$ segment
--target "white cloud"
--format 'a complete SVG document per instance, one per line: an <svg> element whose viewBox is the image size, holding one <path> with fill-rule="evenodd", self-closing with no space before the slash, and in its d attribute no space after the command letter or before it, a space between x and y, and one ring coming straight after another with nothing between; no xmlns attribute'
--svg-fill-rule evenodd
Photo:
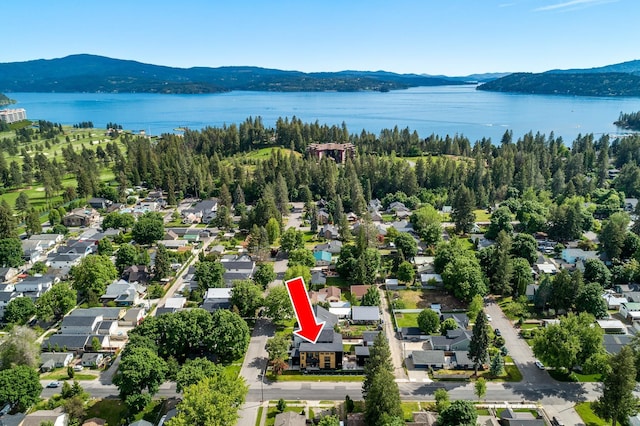
<svg viewBox="0 0 640 426"><path fill-rule="evenodd" d="M568 0L570 1L563 2L541 7L535 9L533 10L538 12L541 11L564 10L573 10L601 4L615 2L619 0Z"/></svg>

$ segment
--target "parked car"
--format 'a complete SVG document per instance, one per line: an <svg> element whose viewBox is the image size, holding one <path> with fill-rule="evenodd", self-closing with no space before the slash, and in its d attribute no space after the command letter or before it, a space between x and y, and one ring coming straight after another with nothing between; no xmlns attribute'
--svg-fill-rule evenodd
<svg viewBox="0 0 640 426"><path fill-rule="evenodd" d="M73 367L73 371L80 372L78 371L83 371L84 367L82 365L78 364Z"/></svg>
<svg viewBox="0 0 640 426"><path fill-rule="evenodd" d="M486 316L488 321L491 322L492 320L492 319L491 315L487 314Z"/></svg>
<svg viewBox="0 0 640 426"><path fill-rule="evenodd" d="M537 361L536 359L535 364L539 369L544 370L545 368L543 364L538 360Z"/></svg>
<svg viewBox="0 0 640 426"><path fill-rule="evenodd" d="M47 388L58 388L60 386L60 382L58 381L51 381L47 386Z"/></svg>
<svg viewBox="0 0 640 426"><path fill-rule="evenodd" d="M499 337L501 336L501 332L500 330L496 328L494 331L495 336Z"/></svg>

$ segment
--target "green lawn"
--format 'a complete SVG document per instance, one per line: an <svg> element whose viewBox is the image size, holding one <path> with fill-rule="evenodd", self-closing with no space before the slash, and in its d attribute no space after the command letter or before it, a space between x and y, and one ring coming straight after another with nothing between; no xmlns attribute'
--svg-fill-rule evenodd
<svg viewBox="0 0 640 426"><path fill-rule="evenodd" d="M592 374L581 374L576 372L572 372L568 373L563 371L554 369L547 370L551 377L558 381L565 382L600 382L602 379L600 373Z"/></svg>
<svg viewBox="0 0 640 426"><path fill-rule="evenodd" d="M277 410L275 406L273 407L269 407L267 412L267 416L265 425L268 426L273 426L275 422L275 418L278 413L279 413ZM297 406L291 407L291 406L287 406L284 411L285 412L294 412L299 413L305 408L301 406Z"/></svg>
<svg viewBox="0 0 640 426"><path fill-rule="evenodd" d="M258 413L256 419L255 426L261 426L262 416L263 412L263 408L261 405L258 409Z"/></svg>
<svg viewBox="0 0 640 426"><path fill-rule="evenodd" d="M584 402L582 403L576 404L574 408L585 424L587 426L606 426L611 425L611 423L602 419L595 414L592 408L592 402Z"/></svg>
<svg viewBox="0 0 640 426"><path fill-rule="evenodd" d="M489 213L484 209L478 209L473 211L476 216L476 222L486 222L490 221L491 217L491 214Z"/></svg>
<svg viewBox="0 0 640 426"><path fill-rule="evenodd" d="M345 289L349 289L350 285L344 278L340 277L327 277L326 280L326 285L329 286L336 286Z"/></svg>
<svg viewBox="0 0 640 426"><path fill-rule="evenodd" d="M160 420L161 414L164 404L164 398L159 400L153 400L139 413L134 416L134 421L143 420L156 424Z"/></svg>
<svg viewBox="0 0 640 426"><path fill-rule="evenodd" d="M396 319L397 327L418 327L417 319L420 314L414 313L404 313L400 314L396 313Z"/></svg>
<svg viewBox="0 0 640 426"><path fill-rule="evenodd" d="M296 372L286 372L284 374L277 376L270 372L267 376L268 380L281 382L286 381L315 382L361 382L365 377L361 375L321 375L303 374Z"/></svg>
<svg viewBox="0 0 640 426"><path fill-rule="evenodd" d="M127 412L127 408L125 404L118 399L102 399L97 401L87 409L86 418L98 417L99 418L105 419L108 425L120 425L122 419L126 418Z"/></svg>
<svg viewBox="0 0 640 426"><path fill-rule="evenodd" d="M420 406L418 402L401 402L402 409L403 413L403 417L406 422L410 422L413 421L413 412L417 412L420 411Z"/></svg>
<svg viewBox="0 0 640 426"><path fill-rule="evenodd" d="M66 368L62 369L48 373L42 374L40 377L41 380L56 380L60 381L69 380L76 380L81 381L96 380L98 377L98 375L90 374L83 374L75 373L73 378L71 379L67 376Z"/></svg>

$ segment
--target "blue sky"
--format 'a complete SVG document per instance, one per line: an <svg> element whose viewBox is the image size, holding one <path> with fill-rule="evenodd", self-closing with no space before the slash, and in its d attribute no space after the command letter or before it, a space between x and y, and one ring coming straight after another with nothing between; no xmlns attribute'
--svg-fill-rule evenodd
<svg viewBox="0 0 640 426"><path fill-rule="evenodd" d="M555 68L584 68L640 59L637 42L640 38L640 0L433 0L264 0L260 1L176 0L22 0L1 2L4 47L0 51L0 63L44 58L48 59L79 53L88 53L175 67L248 65L300 71L383 70L395 72L458 75L488 72L543 71Z"/></svg>

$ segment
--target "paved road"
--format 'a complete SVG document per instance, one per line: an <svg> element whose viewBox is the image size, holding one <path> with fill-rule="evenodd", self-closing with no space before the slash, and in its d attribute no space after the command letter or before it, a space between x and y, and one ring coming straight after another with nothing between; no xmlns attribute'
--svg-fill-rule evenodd
<svg viewBox="0 0 640 426"><path fill-rule="evenodd" d="M513 359L523 376L523 380L533 384L554 382L555 380L550 377L547 371L541 370L535 366L535 357L530 347L514 327L512 322L506 317L497 303L490 301L485 307L485 312L492 317L490 324L494 329L499 329L505 340L505 345L508 349L508 353Z"/></svg>
<svg viewBox="0 0 640 426"><path fill-rule="evenodd" d="M394 374L397 379L407 379L407 375L403 367L404 353L402 345L402 341L398 338L396 331L394 330L393 323L389 311L389 307L384 292L378 288L381 298L381 307L384 324L384 331L388 339L391 352L392 361L394 366Z"/></svg>
<svg viewBox="0 0 640 426"><path fill-rule="evenodd" d="M546 405L555 405L562 406L588 400L596 400L601 394L600 383L568 383L552 382L540 385L522 382L516 383L500 383L488 382L487 388L486 402L520 402L524 400L532 402L540 402ZM347 393L354 399L361 399L361 382L280 382L272 383L265 381L262 392L259 380L251 382L247 402L260 402L264 391L264 400L276 400L280 398L291 400L342 400ZM469 382L444 382L420 383L404 381L398 383L402 399L417 401L433 400L435 390L439 388L447 389L452 399L464 399L475 400L474 384ZM95 398L117 397L118 391L115 385L102 384L99 380L79 382ZM175 383L167 382L161 385L157 396L176 396ZM54 389L44 388L41 397L46 398L60 392L60 388ZM49 381L41 381L44 387Z"/></svg>

